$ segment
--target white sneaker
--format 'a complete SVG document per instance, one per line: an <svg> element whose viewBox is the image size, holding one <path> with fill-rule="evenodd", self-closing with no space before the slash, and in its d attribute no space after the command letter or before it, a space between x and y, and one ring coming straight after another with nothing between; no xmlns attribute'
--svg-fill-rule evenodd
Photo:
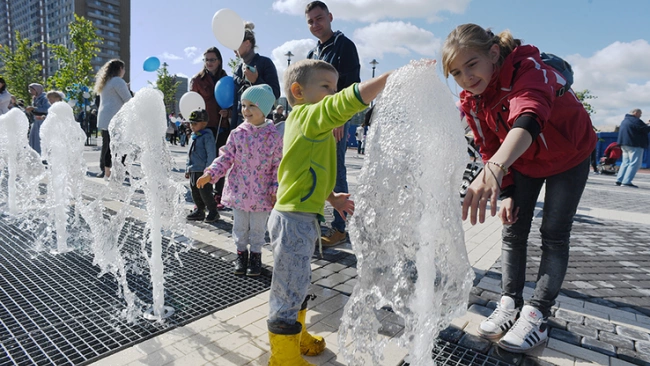
<svg viewBox="0 0 650 366"><path fill-rule="evenodd" d="M528 351L536 347L545 342L548 337L548 333L546 319L544 319L541 312L536 308L526 304L521 311L521 315L515 324L499 342L498 345L505 350L515 353L520 353Z"/></svg>
<svg viewBox="0 0 650 366"><path fill-rule="evenodd" d="M478 330L479 335L490 340L498 339L510 329L515 323L519 315L519 309L516 309L514 299L507 296L502 296L497 307L491 315L479 325Z"/></svg>

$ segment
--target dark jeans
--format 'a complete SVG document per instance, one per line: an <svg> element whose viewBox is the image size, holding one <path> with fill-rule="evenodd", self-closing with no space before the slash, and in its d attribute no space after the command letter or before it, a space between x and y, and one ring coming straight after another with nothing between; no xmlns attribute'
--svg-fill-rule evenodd
<svg viewBox="0 0 650 366"><path fill-rule="evenodd" d="M514 171L515 188L513 198L516 207L520 207L516 224L504 226L502 232L502 294L513 298L519 308L523 303L522 293L525 284L526 270L527 247L531 224L537 199L542 186L546 182L542 222L540 230L542 239L542 255L533 296L529 303L541 311L544 317L548 317L561 288L568 267L570 234L574 217L589 174L589 157L580 164L566 171L547 178L531 178Z"/></svg>
<svg viewBox="0 0 650 366"><path fill-rule="evenodd" d="M217 136L216 132L216 128L212 130L215 135L216 140L217 158L220 154L219 149L226 144L230 131L231 130L222 128L219 132ZM223 177L218 180L214 186L214 194L221 196L225 182L225 177Z"/></svg>
<svg viewBox="0 0 650 366"><path fill-rule="evenodd" d="M347 148L347 137L350 123L349 121L345 123L344 134L343 138L337 142L336 148L337 158L337 164L336 181L334 189L334 192L339 193L348 193L347 174L345 163L345 155ZM346 227L346 223L336 209L334 212L334 219L331 227L341 232L345 232Z"/></svg>
<svg viewBox="0 0 650 366"><path fill-rule="evenodd" d="M598 163L597 153L597 149L595 148L592 152L590 158L592 167L594 172L596 172L598 171L597 167Z"/></svg>
<svg viewBox="0 0 650 366"><path fill-rule="evenodd" d="M213 187L211 183L206 184L203 188L199 189L196 184L197 180L204 172L190 172L190 177L191 195L194 202L199 212L204 212L207 207L209 212L215 211L217 210L212 191Z"/></svg>
<svg viewBox="0 0 650 366"><path fill-rule="evenodd" d="M110 149L110 136L108 130L101 130L102 140L102 147L100 157L100 168L103 173L105 167L110 168L112 167L112 161Z"/></svg>

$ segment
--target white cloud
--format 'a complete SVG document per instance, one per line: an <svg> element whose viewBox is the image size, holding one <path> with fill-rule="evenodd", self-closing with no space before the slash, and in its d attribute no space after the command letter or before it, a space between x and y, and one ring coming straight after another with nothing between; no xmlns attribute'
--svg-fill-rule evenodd
<svg viewBox="0 0 650 366"><path fill-rule="evenodd" d="M275 65L278 72L278 77L281 89L283 88L283 75L288 66L287 58L285 55L289 50L293 55L291 58L291 62L295 62L306 58L306 56L310 50L316 46L316 41L313 39L301 39L299 40L291 40L284 43L271 52L271 58ZM282 95L285 94L282 89Z"/></svg>
<svg viewBox="0 0 650 366"><path fill-rule="evenodd" d="M162 59L171 60L179 60L183 58L181 57L176 55L168 52L162 52L164 53L160 56Z"/></svg>
<svg viewBox="0 0 650 366"><path fill-rule="evenodd" d="M202 64L203 62L203 56L201 55L196 57L192 60L192 64L196 65L197 64Z"/></svg>
<svg viewBox="0 0 650 366"><path fill-rule="evenodd" d="M185 48L184 49L185 56L188 58L191 58L195 56L197 51L198 51L198 48L194 46L190 46Z"/></svg>
<svg viewBox="0 0 650 366"><path fill-rule="evenodd" d="M597 113L591 117L594 123L598 128L619 125L625 114L634 108L649 109L650 88L650 45L645 39L629 42L615 42L600 50L590 57L584 57L580 55L573 55L565 57L573 66L574 74L574 90L580 90L589 89L592 95L598 97L589 101Z"/></svg>
<svg viewBox="0 0 650 366"><path fill-rule="evenodd" d="M469 4L470 0L455 0L451 1L447 0L327 0L326 4L333 15L335 19L359 20L366 22L374 22L382 19L421 18L425 18L432 22L440 19L440 13L448 12L459 14L464 12ZM305 7L310 1L308 0L276 0L273 4L274 10L283 13L303 16Z"/></svg>
<svg viewBox="0 0 650 366"><path fill-rule="evenodd" d="M414 53L429 57L435 57L441 46L441 40L435 37L433 33L418 27L410 23L406 23L401 21L395 22L383 22L371 24L369 26L355 30L352 38L357 46L359 54L361 59L381 58L385 53L393 53L403 57Z"/></svg>

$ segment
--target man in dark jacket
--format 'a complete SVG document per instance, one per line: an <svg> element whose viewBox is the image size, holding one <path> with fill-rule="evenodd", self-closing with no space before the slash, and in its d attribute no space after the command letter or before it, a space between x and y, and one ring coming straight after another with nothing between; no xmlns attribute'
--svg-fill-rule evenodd
<svg viewBox="0 0 650 366"><path fill-rule="evenodd" d="M335 67L339 75L337 87L340 91L356 82L360 82L360 67L358 54L355 44L339 31L332 31L331 23L333 18L326 4L321 1L312 1L306 6L305 13L310 32L319 40L316 47L308 53L307 58L326 61ZM345 154L347 147L347 133L350 123L349 121L344 125L334 130L334 135L337 140L337 176L334 191L338 193L348 193L348 188L345 161ZM332 223L332 228L328 234L322 237L322 245L328 247L340 244L346 240L345 221L335 209L334 211L334 219Z"/></svg>
<svg viewBox="0 0 650 366"><path fill-rule="evenodd" d="M639 187L631 183L640 166L644 150L648 147L649 142L648 135L650 132L650 126L646 124L640 119L642 112L640 109L633 109L630 113L626 115L621 124L619 129L618 142L623 152L623 159L617 176L616 185L637 188Z"/></svg>

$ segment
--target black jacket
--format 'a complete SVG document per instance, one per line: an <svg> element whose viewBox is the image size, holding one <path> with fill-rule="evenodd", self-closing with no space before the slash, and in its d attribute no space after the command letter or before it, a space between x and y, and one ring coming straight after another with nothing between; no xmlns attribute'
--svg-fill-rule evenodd
<svg viewBox="0 0 650 366"><path fill-rule="evenodd" d="M649 144L648 134L650 133L650 126L646 125L640 118L627 113L621 124L619 129L618 142L619 145L624 146L647 148Z"/></svg>
<svg viewBox="0 0 650 366"><path fill-rule="evenodd" d="M355 44L340 31L336 31L329 40L324 43L318 42L317 46L308 53L307 58L322 60L329 63L335 67L339 74L338 86L338 91L340 91L356 82L360 82L360 65L357 50Z"/></svg>

